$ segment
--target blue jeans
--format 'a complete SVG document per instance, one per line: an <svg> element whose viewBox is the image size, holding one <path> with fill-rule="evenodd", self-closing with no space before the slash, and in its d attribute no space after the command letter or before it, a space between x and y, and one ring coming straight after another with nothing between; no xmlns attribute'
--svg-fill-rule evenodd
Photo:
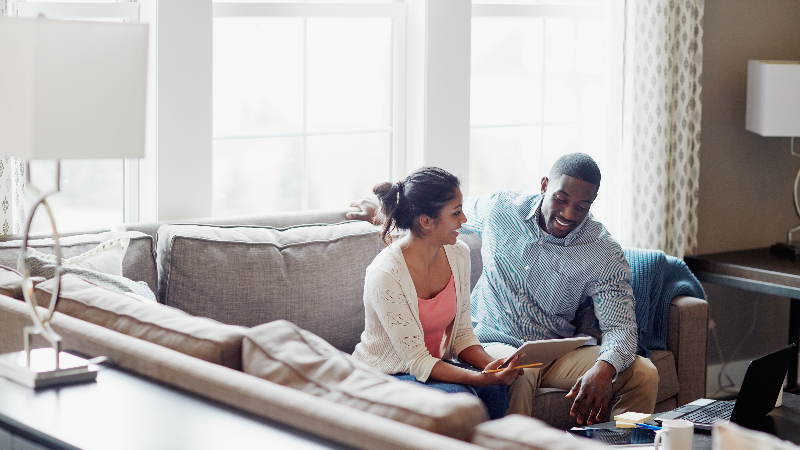
<svg viewBox="0 0 800 450"><path fill-rule="evenodd" d="M399 373L392 375L401 380L425 386L443 391L449 393L466 393L475 395L483 402L487 409L491 419L498 419L504 417L509 406L510 396L507 386L501 385L496 385L485 387L479 387L468 385L444 382L430 378L424 383L417 380L413 375ZM445 361L445 362L470 370L478 370L471 366L464 364L456 364Z"/></svg>

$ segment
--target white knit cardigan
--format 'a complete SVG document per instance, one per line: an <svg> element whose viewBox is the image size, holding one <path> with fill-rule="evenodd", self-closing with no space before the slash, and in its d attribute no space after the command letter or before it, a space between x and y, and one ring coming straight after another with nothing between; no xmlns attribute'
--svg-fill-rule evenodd
<svg viewBox="0 0 800 450"><path fill-rule="evenodd" d="M418 297L399 244L395 242L380 253L366 270L364 294L365 315L365 329L361 336L361 342L356 346L353 357L384 373L409 373L422 383L427 380L434 365L439 359L431 355L426 346L419 316ZM445 245L444 249L453 274L457 301L456 316L443 359L451 359L472 345L481 345L471 325L470 296L470 266L469 247L458 239L455 245Z"/></svg>

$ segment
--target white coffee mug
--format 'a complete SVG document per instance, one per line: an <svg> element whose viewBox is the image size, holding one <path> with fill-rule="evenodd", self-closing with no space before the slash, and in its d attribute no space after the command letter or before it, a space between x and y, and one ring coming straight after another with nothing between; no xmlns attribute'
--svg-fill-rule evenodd
<svg viewBox="0 0 800 450"><path fill-rule="evenodd" d="M658 450L663 435L664 437L664 448L667 450L692 450L693 442L694 427L693 423L687 420L678 419L676 420L664 420L662 423L662 429L656 432L654 443L654 450Z"/></svg>

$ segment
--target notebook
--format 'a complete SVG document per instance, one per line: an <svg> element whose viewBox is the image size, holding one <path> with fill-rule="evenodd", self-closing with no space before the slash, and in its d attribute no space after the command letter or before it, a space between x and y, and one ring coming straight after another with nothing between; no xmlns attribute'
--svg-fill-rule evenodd
<svg viewBox="0 0 800 450"><path fill-rule="evenodd" d="M693 422L697 429L710 430L715 423L726 421L730 421L746 427L753 424L770 412L774 408L782 387L793 353L798 353L794 343L767 355L750 361L736 401L726 401L707 399L701 399L665 413L656 414L655 420L659 422L668 419L684 419Z"/></svg>

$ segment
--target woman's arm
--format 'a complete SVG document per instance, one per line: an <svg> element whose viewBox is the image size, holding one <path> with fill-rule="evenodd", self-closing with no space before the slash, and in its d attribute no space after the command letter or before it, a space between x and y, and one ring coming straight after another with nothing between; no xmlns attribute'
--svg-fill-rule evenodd
<svg viewBox="0 0 800 450"><path fill-rule="evenodd" d="M519 355L512 360L507 368L500 372L487 374L462 368L440 361L436 363L430 373L430 377L444 382L470 385L475 386L509 385L515 381L522 373L522 369L516 369L515 366L519 358ZM498 368L504 361L504 359L493 360L480 345L470 347L460 354L459 357L462 361L466 362L474 367L483 368L483 370L490 370ZM470 361L478 362L478 360L482 361L484 356L489 358L488 364L476 364ZM469 360L462 357L464 353L468 353ZM474 355L477 359L470 359Z"/></svg>

